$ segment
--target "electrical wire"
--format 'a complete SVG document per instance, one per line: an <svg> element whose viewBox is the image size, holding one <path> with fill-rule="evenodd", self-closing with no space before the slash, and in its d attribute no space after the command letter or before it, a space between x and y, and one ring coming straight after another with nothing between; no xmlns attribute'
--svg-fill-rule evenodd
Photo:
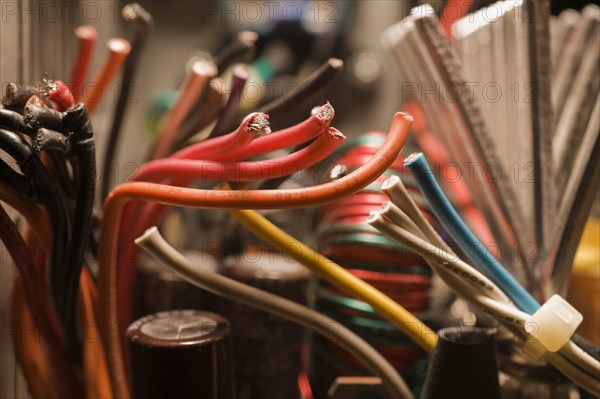
<svg viewBox="0 0 600 399"><path fill-rule="evenodd" d="M327 132L320 135L313 143L301 150L279 158L250 162L226 163L185 159L161 159L147 163L140 169L139 180L148 181L159 181L167 179L171 176L185 176L186 181L200 180L233 181L255 181L289 175L312 166L326 158L345 141L345 136L336 129L330 127Z"/></svg>
<svg viewBox="0 0 600 399"><path fill-rule="evenodd" d="M93 78L83 94L83 102L87 109L89 114L93 114L103 95L121 67L126 58L130 52L131 47L128 41L120 38L114 38L107 41L108 54L105 62L101 68ZM93 95L90 95L90 88L94 89Z"/></svg>
<svg viewBox="0 0 600 399"><path fill-rule="evenodd" d="M242 149L250 144L254 138L270 133L270 129L268 123L268 115L260 113L252 113L247 116L236 130L227 135L202 142L195 145L193 149L187 151L183 150L170 157L170 160L177 159L183 154L191 153L199 159L211 160L224 158L226 153L234 147ZM147 204L146 206L138 207L131 205L125 211L123 219L123 224L129 226L129 230L135 231L134 235L129 235L128 238L133 239L142 233L148 225L142 228L135 229L135 225L131 225L132 221L135 223L152 220L151 225L159 216L164 208L157 204ZM133 175L130 180L149 180L147 170L152 168L158 160L143 164ZM178 175L167 179L164 183L180 186L184 186L190 183L193 179Z"/></svg>
<svg viewBox="0 0 600 399"><path fill-rule="evenodd" d="M484 272L488 277L502 288L513 302L521 309L531 314L539 308L539 304L487 250L484 245L480 242L465 224L450 203L436 181L422 153L412 154L405 159L404 165L412 174L420 190L436 217L453 239L474 264Z"/></svg>
<svg viewBox="0 0 600 399"><path fill-rule="evenodd" d="M293 237L284 232L255 211L247 210L228 210L240 223L254 234L283 253L291 257L308 268L333 285L343 290L354 297L367 303L373 307L377 313L392 323L423 349L431 353L437 341L437 335L412 314L380 291L352 274L329 259L311 249ZM413 327L417 327L413 331L409 331Z"/></svg>
<svg viewBox="0 0 600 399"><path fill-rule="evenodd" d="M196 145L190 150L183 150L175 154L171 158L192 156L207 159L226 159L236 156L235 149L232 154L231 148L235 146L238 150L238 154L244 153L246 148L262 138L251 141L253 137L260 136L268 131L266 115L259 113L247 116L238 129L228 135L208 140ZM122 238L121 242L128 242L143 233L146 228L158 222L168 209L160 204L150 203L135 207L133 203L128 205L124 211L121 224ZM333 108L328 104L324 104L317 113L298 125L264 136L266 138L272 135L283 138L278 143L285 143L286 138L309 137L321 132L328 127L334 114ZM135 264L140 251L134 246L127 246L120 257L119 267L122 271L118 290L121 294L120 323L121 327L127 325L129 318L129 301L122 297L130 291L133 283L134 269L128 265ZM192 180L189 175L185 177L175 177L162 182L179 186L188 186ZM145 180L150 177L145 171L152 162L142 166L131 179ZM281 172L290 172L303 167L309 162L309 158L297 158L295 167ZM275 161L266 161L266 165L274 165ZM266 145L277 144L277 141L269 141ZM318 154L314 153L309 156L315 159ZM161 159L153 162L161 162ZM250 129L250 125L255 127Z"/></svg>
<svg viewBox="0 0 600 399"><path fill-rule="evenodd" d="M37 189L31 180L19 173L6 163L4 160L0 159L0 180L4 181L9 186L15 189L18 194L34 202L39 202L40 198Z"/></svg>
<svg viewBox="0 0 600 399"><path fill-rule="evenodd" d="M110 170L112 169L122 125L130 99L132 85L134 81L141 53L153 26L152 16L139 4L135 3L131 3L122 8L121 15L123 20L134 28L134 34L131 44L131 50L126 60L124 65L119 96L113 111L113 119L109 134L103 161L103 172L101 184L101 198L105 198L109 191L110 187Z"/></svg>
<svg viewBox="0 0 600 399"><path fill-rule="evenodd" d="M53 307L48 302L44 279L40 277L31 259L28 249L16 226L0 204L0 238L5 245L18 270L25 300L35 324L39 329L41 337L45 343L45 351L54 381L60 381L60 384L55 384L58 391L63 398L80 398L83 387L72 369L65 352L63 352L64 345L55 329L57 317Z"/></svg>
<svg viewBox="0 0 600 399"><path fill-rule="evenodd" d="M71 144L69 138L65 134L40 127L33 136L31 145L34 151L39 153L43 151L58 152L64 157L70 156L71 148Z"/></svg>
<svg viewBox="0 0 600 399"><path fill-rule="evenodd" d="M230 135L222 136L204 141L190 146L179 151L173 155L173 158L190 159L215 159L214 147L220 148L219 161L223 162L250 158L273 151L297 145L305 142L314 138L323 132L330 124L335 114L334 108L327 102L315 113L305 120L293 126L283 129L277 131L259 138L248 145L243 147L229 145L233 139Z"/></svg>
<svg viewBox="0 0 600 399"><path fill-rule="evenodd" d="M124 206L128 201L138 199L172 205L214 209L276 209L306 207L330 202L356 192L374 181L394 162L406 140L412 120L410 116L404 113L396 113L385 141L379 151L366 163L351 173L333 182L307 188L286 190L239 191L223 190L206 190L190 189L152 183L135 182L118 185L109 195L104 204L104 211L100 231L98 254L99 311L99 319L115 397L122 398L129 398L129 388L121 350L120 336L114 327L118 326L116 285L117 281L117 271L116 267L119 236L119 220Z"/></svg>
<svg viewBox="0 0 600 399"><path fill-rule="evenodd" d="M78 48L77 53L70 77L71 90L73 94L74 102L79 102L82 90L92 58L92 54L94 49L97 38L97 32L94 26L90 25L84 25L76 28L74 33L76 38L78 39Z"/></svg>
<svg viewBox="0 0 600 399"><path fill-rule="evenodd" d="M253 58L256 48L256 43L258 39L258 35L254 32L250 31L240 31L237 35L227 46L223 48L215 58L215 63L221 75L230 66L237 62L248 62Z"/></svg>
<svg viewBox="0 0 600 399"><path fill-rule="evenodd" d="M511 303L505 293L499 289L492 281L456 256L451 254L423 239L423 234L416 225L408 223L406 227L403 225L399 227L384 220L384 215L395 219L393 207L385 207L382 212L372 212L367 219L368 224L395 240L404 244L412 251L424 258L434 271L439 274L443 281L463 294L467 292L473 295L483 291L493 299L506 303Z"/></svg>
<svg viewBox="0 0 600 399"><path fill-rule="evenodd" d="M24 120L22 115L17 112L11 110L0 108L0 125L11 130L19 132L26 132L27 130Z"/></svg>
<svg viewBox="0 0 600 399"><path fill-rule="evenodd" d="M334 58L329 58L323 65L303 81L292 95L288 96L281 96L272 102L259 107L261 111L275 117L279 117L284 115L290 111L297 108L310 98L314 98L315 94L324 89L329 84L335 81L340 75L343 70L344 64L342 60Z"/></svg>
<svg viewBox="0 0 600 399"><path fill-rule="evenodd" d="M42 91L43 95L47 98L53 103L55 108L59 111L63 112L70 108L74 105L74 100L73 95L71 91L67 85L63 82L59 80L52 81L45 78L42 84Z"/></svg>
<svg viewBox="0 0 600 399"><path fill-rule="evenodd" d="M471 276L477 277L477 272L470 266L465 264L461 260L426 241L423 234L414 224L405 226L397 225L390 218L388 222L382 217L384 213L391 216L390 210L385 206L382 213L374 211L368 219L368 223L389 237L408 246L411 250L425 258L435 272L439 274L442 279L459 294L497 318L504 324L509 324L518 328L522 335L529 336L528 332L524 330L525 322L529 319L529 315L516 309L494 283L488 281L486 285L475 283ZM584 388L596 392L599 386L598 382L590 385L590 377L597 379L600 371L600 362L571 342L567 342L560 351L561 358L552 357L553 361L558 361L565 370L565 375ZM420 237L410 232L415 230L419 233ZM499 291L502 297L495 297ZM452 273L448 267L448 265L452 265ZM470 288L465 282L471 283ZM490 284L493 289L488 289Z"/></svg>
<svg viewBox="0 0 600 399"><path fill-rule="evenodd" d="M58 399L61 397L57 391L57 388L45 355L45 349L42 340L32 334L14 334L14 350L16 359L25 378L29 392L34 399ZM25 295L17 277L12 290L11 307L11 320L14 330L19 331L37 331L37 327L32 317L26 301Z"/></svg>
<svg viewBox="0 0 600 399"><path fill-rule="evenodd" d="M423 215L415 202L408 192L402 181L399 177L394 175L385 180L382 184L381 190L386 193L394 205L400 210L404 211L410 219L432 244L456 257L454 252L439 235Z"/></svg>
<svg viewBox="0 0 600 399"><path fill-rule="evenodd" d="M153 154L153 158L162 158L168 156L176 138L177 131L194 105L202 95L207 86L209 81L216 76L218 72L216 67L212 62L204 60L198 60L191 65L186 78L179 90L175 103L165 117Z"/></svg>
<svg viewBox="0 0 600 399"><path fill-rule="evenodd" d="M31 96L35 94L36 90L32 86L19 85L9 82L6 87L4 96L2 98L2 104L7 108L13 111L18 111L22 110L25 105L27 101Z"/></svg>
<svg viewBox="0 0 600 399"><path fill-rule="evenodd" d="M236 130L226 135L200 142L184 149L172 155L168 160L179 160L183 159L192 160L218 160L222 162L229 152L234 148L242 149L246 147L254 140L270 133L268 115L261 113L251 113L243 119L241 123ZM159 160L149 162L141 166L136 173L132 175L131 180L147 180L149 176L147 171L152 169L158 162L167 160ZM185 178L177 176L171 180L182 180Z"/></svg>
<svg viewBox="0 0 600 399"><path fill-rule="evenodd" d="M60 112L48 107L41 107L33 104L29 104L24 107L23 121L25 125L25 133L31 136L41 127L43 127L50 130L59 132L66 136L70 133L67 128L63 123L63 114Z"/></svg>
<svg viewBox="0 0 600 399"><path fill-rule="evenodd" d="M136 240L136 244L161 261L182 277L201 288L220 296L259 309L308 328L330 340L359 359L373 374L380 377L391 398L413 398L412 393L402 378L388 361L364 340L347 328L337 323L332 319L306 307L283 298L246 285L215 273L201 266L197 267L166 242L159 233L157 227L152 227L142 236ZM337 328L332 329L333 324Z"/></svg>
<svg viewBox="0 0 600 399"><path fill-rule="evenodd" d="M0 179L0 200L6 203L23 215L29 224L34 227L33 230L38 238L45 243L50 243L52 238L51 229L49 223L42 222L48 219L48 217L41 208L37 207L35 203L18 192L10 185L6 182Z"/></svg>
<svg viewBox="0 0 600 399"><path fill-rule="evenodd" d="M244 64L237 64L232 68L231 86L229 90L229 96L226 103L222 109L215 125L209 135L209 138L221 136L226 133L225 129L229 126L239 107L246 83L250 76L250 70L248 66Z"/></svg>
<svg viewBox="0 0 600 399"><path fill-rule="evenodd" d="M66 311L64 301L64 284L67 244L67 237L69 237L69 229L65 207L59 192L52 183L47 171L29 146L22 138L12 131L0 129L0 147L15 159L23 174L32 180L37 187L41 200L47 207L51 222L53 237L52 237L50 269L52 294L56 304L59 315L63 324L68 322L70 318ZM75 324L71 326L64 325L65 329L75 329Z"/></svg>
<svg viewBox="0 0 600 399"><path fill-rule="evenodd" d="M191 111L190 119L183 124L180 130L179 135L173 147L173 151L178 151L183 148L188 141L194 137L202 134L204 129L216 119L222 108L225 96L225 81L219 77L211 79L204 100L198 110Z"/></svg>
<svg viewBox="0 0 600 399"><path fill-rule="evenodd" d="M24 198L11 187L0 180L0 200L5 202L13 208L23 216L31 228L27 231L34 233L37 238L45 247L49 247L52 239L52 235L48 217L43 210L30 201ZM110 381L107 381L108 373L101 340L98 336L94 339L87 336L87 328L85 332L88 339L83 339L84 351L84 365L86 388L93 389L100 394L90 397L110 398ZM94 329L97 325L95 314L88 306L86 302L88 296L93 296L94 287L89 284L82 284L82 290L81 295L86 297L82 299L81 311L85 326ZM89 279L88 274L84 271L81 281ZM51 303L46 301L38 309L43 309ZM47 317L51 317L53 311L45 310ZM52 327L58 326L57 322L53 322ZM39 292L45 291L45 287Z"/></svg>
<svg viewBox="0 0 600 399"><path fill-rule="evenodd" d="M80 300L80 311L82 323L86 328L82 342L83 346L83 357L85 385L87 398L110 398L112 394L110 379L101 341L98 337L88 335L89 329L93 329L93 333L98 333L93 300L90 285L86 273L82 273L80 281L80 288L79 292Z"/></svg>
<svg viewBox="0 0 600 399"><path fill-rule="evenodd" d="M69 315L74 318L76 317L78 285L84 260L84 254L91 235L93 207L95 196L96 172L96 162L94 136L92 125L87 111L84 105L80 103L65 113L63 120L70 132L69 139L71 146L74 161L78 164L78 176L75 208L72 226L72 234L69 243L67 263L65 269L67 274L62 277L66 280L65 293L65 306ZM71 338L76 339L76 336Z"/></svg>

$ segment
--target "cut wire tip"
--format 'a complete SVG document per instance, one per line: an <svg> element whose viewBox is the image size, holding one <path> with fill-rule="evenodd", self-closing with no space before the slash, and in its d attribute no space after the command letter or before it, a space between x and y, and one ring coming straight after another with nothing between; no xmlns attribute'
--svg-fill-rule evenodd
<svg viewBox="0 0 600 399"><path fill-rule="evenodd" d="M138 3L129 3L124 6L121 11L121 15L125 23L126 22L149 21L151 18L148 12Z"/></svg>
<svg viewBox="0 0 600 399"><path fill-rule="evenodd" d="M257 113L251 120L248 125L248 129L253 132L254 138L259 138L271 133L271 131L268 120L268 115L261 113Z"/></svg>
<svg viewBox="0 0 600 399"><path fill-rule="evenodd" d="M382 190L386 190L397 184L400 180L400 179L398 176L394 175L388 178L382 183L381 188Z"/></svg>
<svg viewBox="0 0 600 399"><path fill-rule="evenodd" d="M333 167L333 168L330 173L330 177L331 181L339 179L347 175L349 171L347 166L343 164L338 164Z"/></svg>
<svg viewBox="0 0 600 399"><path fill-rule="evenodd" d="M370 225L376 222L381 220L382 216L379 210L371 210L369 214L366 219L366 223L367 223Z"/></svg>
<svg viewBox="0 0 600 399"><path fill-rule="evenodd" d="M334 109L328 101L325 105L319 107L315 107L311 112L312 115L316 115L323 121L328 121L333 118L334 114Z"/></svg>
<svg viewBox="0 0 600 399"><path fill-rule="evenodd" d="M57 89L57 86L53 80L49 79L48 75L44 73L44 76L40 85L40 92L43 96L47 97L53 92Z"/></svg>
<svg viewBox="0 0 600 399"><path fill-rule="evenodd" d="M77 27L74 32L75 36L79 39L84 40L95 40L97 37L97 32L94 26L90 25L83 25L78 27Z"/></svg>
<svg viewBox="0 0 600 399"><path fill-rule="evenodd" d="M413 153L406 157L404 161L404 165L409 165L419 160L424 157L423 153L419 152L415 153Z"/></svg>
<svg viewBox="0 0 600 399"><path fill-rule="evenodd" d="M398 115L402 116L405 120L412 122L414 121L414 120L413 116L408 113L404 112L397 112L397 116Z"/></svg>

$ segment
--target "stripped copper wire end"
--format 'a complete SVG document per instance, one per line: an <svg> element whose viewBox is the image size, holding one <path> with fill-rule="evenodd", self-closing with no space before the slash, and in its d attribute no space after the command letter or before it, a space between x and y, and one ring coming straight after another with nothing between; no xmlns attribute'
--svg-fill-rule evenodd
<svg viewBox="0 0 600 399"><path fill-rule="evenodd" d="M46 97L48 97L54 92L57 90L57 86L53 80L49 79L47 73L46 75L45 73L40 86L40 94Z"/></svg>
<svg viewBox="0 0 600 399"><path fill-rule="evenodd" d="M268 115L261 113L257 113L252 119L248 125L248 130L252 131L255 139L266 135L272 132L271 131L268 120Z"/></svg>
<svg viewBox="0 0 600 399"><path fill-rule="evenodd" d="M326 103L326 104L320 107L318 107L314 110L315 112L321 120L325 121L329 121L333 117L334 113L334 109L333 108L329 102Z"/></svg>
<svg viewBox="0 0 600 399"><path fill-rule="evenodd" d="M330 180L334 181L339 179L347 175L349 171L348 167L346 165L342 164L338 164L334 166L329 175L330 179Z"/></svg>
<svg viewBox="0 0 600 399"><path fill-rule="evenodd" d="M50 80L46 74L41 82L40 92L43 97L51 101L55 105L57 110L63 112L74 106L74 98L72 93L65 83L59 80Z"/></svg>

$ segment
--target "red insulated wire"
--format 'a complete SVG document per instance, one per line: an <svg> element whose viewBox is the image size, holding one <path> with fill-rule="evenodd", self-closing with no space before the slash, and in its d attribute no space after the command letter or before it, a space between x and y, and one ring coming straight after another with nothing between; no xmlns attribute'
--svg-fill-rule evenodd
<svg viewBox="0 0 600 399"><path fill-rule="evenodd" d="M251 113L243 119L237 129L226 135L217 138L204 141L186 148L174 154L167 159L172 160L176 159L181 160L197 160L220 161L227 157L227 154L238 149L244 149L254 140L270 132L268 125L268 115L261 113ZM144 181L151 180L148 175L147 170L152 167L155 163L165 161L165 159L161 159L144 164L140 168L130 179ZM174 178L168 180L178 180Z"/></svg>
<svg viewBox="0 0 600 399"><path fill-rule="evenodd" d="M339 145L345 141L345 136L335 128L329 128L328 131L319 136L313 143L300 150L279 158L265 160L253 162L230 162L226 163L185 159L176 159L166 158L147 163L140 169L139 178L134 180L158 182L173 176L183 176L180 181L207 180L239 182L244 181L254 181L275 178L292 174L312 166L324 159L334 151Z"/></svg>
<svg viewBox="0 0 600 399"><path fill-rule="evenodd" d="M279 209L296 208L319 205L333 201L356 192L372 182L383 173L396 158L407 138L412 118L405 113L396 113L385 142L379 152L357 170L335 181L321 185L297 189L275 190L205 190L168 186L154 183L136 182L122 184L116 187L108 196L105 202L100 234L98 254L100 302L99 306L103 340L114 390L114 397L130 398L129 385L122 350L117 317L118 302L116 288L118 277L122 270L117 271L117 251L119 240L120 219L124 205L131 200L142 200L158 202L162 204L210 209ZM135 267L130 263L125 263L129 267Z"/></svg>
<svg viewBox="0 0 600 399"><path fill-rule="evenodd" d="M70 82L69 82L75 103L80 100L82 87L85 82L97 38L97 32L93 25L83 25L75 29L75 35L78 40L78 44L77 55L71 73Z"/></svg>
<svg viewBox="0 0 600 399"><path fill-rule="evenodd" d="M261 113L251 113L243 119L238 128L234 131L226 135L210 140L195 145L194 151L187 152L188 154L198 156L197 158L189 157L182 157L183 150L173 155L169 159L191 159L214 160L221 160L227 152L231 152L231 148L244 148L250 144L254 138L259 137L269 132L268 123L268 115ZM126 208L122 220L122 228L127 231L132 229L136 221L143 220L140 215L145 212L146 214L151 213L145 208L161 207L157 204L144 204L136 206L138 204L129 204ZM148 176L146 172L148 168L147 164L141 167L131 178L132 181L136 180L141 181L152 180ZM179 175L166 179L164 183L179 186L185 185L188 180Z"/></svg>
<svg viewBox="0 0 600 399"><path fill-rule="evenodd" d="M253 140L254 135L250 135L246 128L252 122L252 115L266 115L261 113L251 114L245 118L235 131L226 135L200 142L185 148L172 155L170 158L187 159L218 160L222 162L236 161L250 158L273 151L297 145L315 138L328 128L335 114L333 107L328 103L322 106L312 115L304 121L296 125L283 129ZM131 226L131 221L140 220L139 213L135 213L133 204L126 209L122 219L123 227L127 228ZM185 180L169 179L166 183L171 185L182 186L186 184ZM132 176L132 180L145 180L142 169ZM156 204L143 204L141 208L160 207ZM151 213L147 210L146 214Z"/></svg>
<svg viewBox="0 0 600 399"><path fill-rule="evenodd" d="M59 111L64 112L73 107L75 103L73 95L71 91L67 85L63 82L59 80L52 81L44 80L44 93L50 101L54 104L55 108Z"/></svg>
<svg viewBox="0 0 600 399"><path fill-rule="evenodd" d="M107 41L108 55L103 65L91 81L89 87L86 87L83 100L85 106L89 114L92 115L96 107L99 103L102 97L108 89L110 84L116 75L131 50L131 46L127 40L118 38L114 38Z"/></svg>
<svg viewBox="0 0 600 399"><path fill-rule="evenodd" d="M159 181L169 176L186 176L178 181L183 186L189 185L193 180L202 179L225 181L252 181L289 175L317 164L328 156L345 141L345 136L334 128L328 128L328 132L324 133L308 146L291 154L279 158L262 161L224 164L215 162L172 159L157 160L146 164L144 176L151 181ZM134 216L128 219L122 219L123 241L130 242L138 236L142 234L145 229L157 223L161 219L168 208L159 204L147 204L147 206L134 208ZM140 249L136 246L127 246L119 258L120 265L124 262L131 264L137 263L137 257ZM129 274L124 271L119 282L122 292L128 292L132 284L133 273ZM121 325L126 325L129 318L129 307L126 301L122 301ZM132 207L128 206L126 211L131 211ZM136 208L141 211L135 213Z"/></svg>
<svg viewBox="0 0 600 399"><path fill-rule="evenodd" d="M335 114L332 106L328 103L321 107L312 115L304 121L296 125L269 134L254 141L249 145L245 147L236 147L226 146L220 155L219 161L233 161L246 159L277 150L294 146L310 140L322 133L329 125ZM209 146L222 146L222 142L227 140L228 135L224 135L213 139L208 140L192 145L181 150L173 155L174 158L187 159L216 159L208 157L213 155L208 149Z"/></svg>

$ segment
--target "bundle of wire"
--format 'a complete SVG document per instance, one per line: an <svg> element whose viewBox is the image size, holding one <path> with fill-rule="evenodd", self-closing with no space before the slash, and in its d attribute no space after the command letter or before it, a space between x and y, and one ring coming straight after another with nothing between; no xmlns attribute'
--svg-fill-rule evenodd
<svg viewBox="0 0 600 399"><path fill-rule="evenodd" d="M389 168L373 183L352 195L318 208L316 217L317 241L321 253L341 265L354 275L373 285L415 315L423 315L428 309L431 284L431 272L422 258L408 251L404 245L395 242L363 222L375 204L385 201L385 195L381 190L381 185L388 176L395 174L402 176L408 188L420 204L423 215L432 223L436 223L424 200L419 194L413 178L403 164L404 156L400 155ZM422 358L423 352L390 323L381 318L371 306L364 302L353 298L329 283L321 281L318 288L316 308L363 337L390 361L399 372L406 372ZM315 336L312 345L312 353L309 373L312 389L317 397L323 397L337 376L365 375L365 370L345 353L337 349L332 343ZM377 132L369 132L344 145L331 157L336 166L329 172L331 178L337 178L356 169L372 156L383 143L386 134ZM404 149L411 152L410 146Z"/></svg>
<svg viewBox="0 0 600 399"><path fill-rule="evenodd" d="M540 306L486 250L484 246L475 239L470 231L452 208L431 174L422 154L414 154L405 161L405 165L414 173L420 189L426 197L434 212L464 252L470 256L470 260L481 272L458 258L439 237L429 223L423 218L398 177L392 177L384 183L383 188L389 196L392 202L385 203L381 210L372 212L367 220L369 224L396 241L406 244L412 251L425 257L431 268L453 289L471 303L489 313L505 326L522 342L529 342L533 332L525 330L526 323L530 317ZM596 395L600 392L600 361L569 341L557 352L541 352L545 359L569 379L582 388Z"/></svg>

